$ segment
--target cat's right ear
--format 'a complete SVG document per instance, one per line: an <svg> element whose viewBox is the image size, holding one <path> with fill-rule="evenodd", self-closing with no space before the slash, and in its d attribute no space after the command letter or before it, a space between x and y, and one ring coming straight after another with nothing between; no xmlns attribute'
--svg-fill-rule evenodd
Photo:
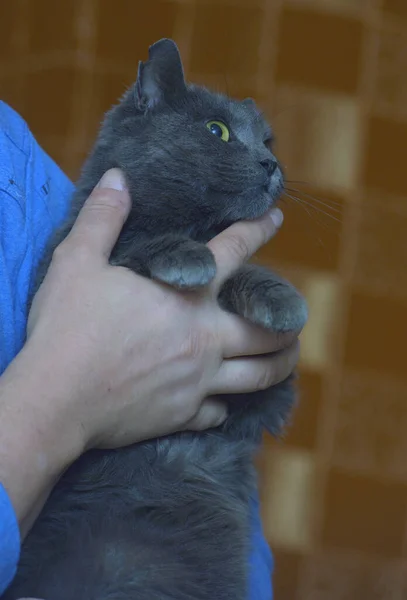
<svg viewBox="0 0 407 600"><path fill-rule="evenodd" d="M165 102L170 104L172 100L186 92L186 86L181 58L176 43L169 39L163 39L153 45L149 48L149 61L139 63L138 75L134 90L135 101L136 105L139 110L145 111L155 106L161 102Z"/></svg>

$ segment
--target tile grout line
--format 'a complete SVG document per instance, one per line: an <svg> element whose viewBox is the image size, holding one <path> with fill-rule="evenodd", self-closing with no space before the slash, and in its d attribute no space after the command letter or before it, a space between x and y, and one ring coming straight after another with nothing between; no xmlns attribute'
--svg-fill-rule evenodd
<svg viewBox="0 0 407 600"><path fill-rule="evenodd" d="M186 80L190 70L190 66L192 51L192 44L194 27L196 16L196 0L190 0L188 3L177 0L177 14L174 26L173 37L176 41L182 58Z"/></svg>
<svg viewBox="0 0 407 600"><path fill-rule="evenodd" d="M77 9L74 26L76 35L74 88L72 94L70 121L70 134L65 141L64 150L65 162L70 170L72 163L72 155L85 149L88 142L89 132L87 124L87 117L91 108L92 99L93 75L96 58L95 44L97 15L96 0L82 0Z"/></svg>
<svg viewBox="0 0 407 600"><path fill-rule="evenodd" d="M275 72L278 50L277 40L279 27L279 19L282 8L282 0L264 0L263 8L264 12L264 17L262 27L262 33L258 51L259 55L259 64L256 79L255 77L257 91L262 99L269 95L270 103L272 107L275 101L274 94L276 86L275 83Z"/></svg>
<svg viewBox="0 0 407 600"><path fill-rule="evenodd" d="M341 385L345 371L344 356L351 294L357 255L362 208L363 189L360 178L362 165L360 163L358 181L353 193L347 192L347 208L344 218L340 259L338 272L341 283L339 298L341 310L335 326L334 343L336 347L326 371L323 375L323 407L318 419L317 456L317 472L316 477L318 489L317 493L319 504L314 511L315 519L315 553L323 552L322 536L326 507L323 500L333 457L336 418L339 407ZM372 85L373 69L376 64L375 53L377 42L374 26L376 19L376 8L374 5L365 16L366 32L362 52L363 71L355 98L360 104L359 120L361 147L365 147L369 111L372 100ZM304 560L300 570L297 594L297 600L301 599L306 576Z"/></svg>
<svg viewBox="0 0 407 600"><path fill-rule="evenodd" d="M29 29L30 25L28 15L28 0L15 0L17 6L16 8L16 12L18 16L14 23L12 38L12 45L13 51L17 57L18 64L21 64L29 53ZM17 82L18 90L17 96L19 99L20 104L19 113L20 111L23 115L25 111L25 96L26 78L21 76L22 75L18 69L16 71L10 70L10 74L20 73L20 76L15 77Z"/></svg>

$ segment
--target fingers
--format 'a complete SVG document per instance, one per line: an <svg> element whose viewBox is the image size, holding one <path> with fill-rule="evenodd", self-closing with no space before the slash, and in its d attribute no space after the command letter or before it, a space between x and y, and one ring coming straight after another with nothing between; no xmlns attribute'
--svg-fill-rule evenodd
<svg viewBox="0 0 407 600"><path fill-rule="evenodd" d="M92 253L109 257L129 213L131 205L130 198L126 188L124 176L119 169L112 169L106 172L85 203L70 233L67 237L65 244L72 244L76 247L92 249Z"/></svg>
<svg viewBox="0 0 407 600"><path fill-rule="evenodd" d="M217 267L217 275L214 283L215 287L219 287L223 281L254 254L257 250L267 242L275 235L283 220L283 214L277 207L260 219L253 221L242 221L234 224L214 238L207 244L215 256Z"/></svg>
<svg viewBox="0 0 407 600"><path fill-rule="evenodd" d="M271 356L264 356L253 358L238 358L224 361L221 367L209 393L216 394L246 393L265 389L283 381L292 373L298 361L299 355L299 343L297 339L290 347Z"/></svg>
<svg viewBox="0 0 407 600"><path fill-rule="evenodd" d="M184 429L191 431L201 431L221 425L227 418L227 408L224 403L213 398L206 398L202 403L196 415L185 425Z"/></svg>
<svg viewBox="0 0 407 600"><path fill-rule="evenodd" d="M261 355L273 353L286 349L294 343L301 332L297 331L282 333L276 333L268 331L252 324L235 315L223 313L222 316L222 337L221 342L222 346L223 356L226 359L238 357L248 357L256 355Z"/></svg>

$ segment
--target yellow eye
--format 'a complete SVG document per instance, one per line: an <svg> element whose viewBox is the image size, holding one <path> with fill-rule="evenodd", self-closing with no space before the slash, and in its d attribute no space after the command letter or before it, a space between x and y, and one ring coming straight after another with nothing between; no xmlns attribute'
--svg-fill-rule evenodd
<svg viewBox="0 0 407 600"><path fill-rule="evenodd" d="M206 125L210 132L221 139L225 142L228 142L230 137L230 133L228 128L223 122L219 121L209 121Z"/></svg>

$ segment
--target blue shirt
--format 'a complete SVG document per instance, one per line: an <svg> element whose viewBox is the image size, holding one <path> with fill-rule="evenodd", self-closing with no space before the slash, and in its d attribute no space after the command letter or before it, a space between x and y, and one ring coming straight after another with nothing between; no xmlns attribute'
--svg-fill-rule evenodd
<svg viewBox="0 0 407 600"><path fill-rule="evenodd" d="M73 185L57 166L41 148L33 137L26 124L10 107L0 101L0 375L20 350L24 342L27 316L27 299L34 272L51 233L65 217L73 189ZM250 600L271 600L272 595L271 588L272 557L267 543L263 535L257 499L254 499L252 514L253 547L250 563ZM0 596L15 575L20 550L20 541L17 520L6 492L0 481Z"/></svg>

